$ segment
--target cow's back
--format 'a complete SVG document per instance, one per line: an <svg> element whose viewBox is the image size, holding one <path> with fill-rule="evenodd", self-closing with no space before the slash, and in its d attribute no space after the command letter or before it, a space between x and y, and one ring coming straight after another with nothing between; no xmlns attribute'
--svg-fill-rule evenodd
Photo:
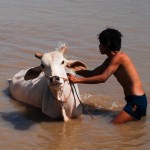
<svg viewBox="0 0 150 150"><path fill-rule="evenodd" d="M24 81L24 77L25 73L29 70L21 70L21 71L14 75L12 79L9 83L9 89L11 94L13 98L17 100L31 105L34 106L41 108L42 104L43 95L46 87L47 85L47 83L43 73L42 73L35 79L26 81L25 79Z"/></svg>

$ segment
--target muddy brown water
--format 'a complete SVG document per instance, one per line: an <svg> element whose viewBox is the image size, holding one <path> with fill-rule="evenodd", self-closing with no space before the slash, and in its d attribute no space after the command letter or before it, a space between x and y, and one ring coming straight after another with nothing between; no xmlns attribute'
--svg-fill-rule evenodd
<svg viewBox="0 0 150 150"><path fill-rule="evenodd" d="M39 65L40 61L34 58L34 52L45 52L52 51L57 47L58 41L66 42L69 50L66 55L68 59L77 59L84 62L92 69L103 62L106 57L99 54L98 45L97 34L107 27L112 27L122 31L123 37L122 49L131 57L139 73L142 80L145 92L150 98L150 79L150 32L149 28L150 24L150 0L135 1L127 0L126 1L120 0L91 0L41 0L28 0L24 1L18 0L1 0L0 3L0 92L0 150L71 150L100 150L148 150L150 146L150 112L148 103L148 110L147 117L138 122L132 122L122 125L112 125L110 122L117 113L121 110L125 103L122 89L113 76L105 84L91 85L79 85L79 87L83 103L91 112L94 117L94 121L85 112L80 118L71 120L67 123L51 120L45 116L37 109L27 106L12 99L9 95L7 89L8 85L7 80L20 70L34 66Z"/></svg>

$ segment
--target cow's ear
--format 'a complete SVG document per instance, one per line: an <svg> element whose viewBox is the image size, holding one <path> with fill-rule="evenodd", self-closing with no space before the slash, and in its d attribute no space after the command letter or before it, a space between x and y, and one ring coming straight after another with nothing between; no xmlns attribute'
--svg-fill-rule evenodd
<svg viewBox="0 0 150 150"><path fill-rule="evenodd" d="M68 61L67 66L69 68L70 68L74 71L86 70L87 69L87 65L84 63L80 61L76 60L72 61Z"/></svg>
<svg viewBox="0 0 150 150"><path fill-rule="evenodd" d="M25 80L30 80L34 79L38 77L42 71L41 72L41 67L39 66L37 67L36 67L29 69L26 73L24 77Z"/></svg>

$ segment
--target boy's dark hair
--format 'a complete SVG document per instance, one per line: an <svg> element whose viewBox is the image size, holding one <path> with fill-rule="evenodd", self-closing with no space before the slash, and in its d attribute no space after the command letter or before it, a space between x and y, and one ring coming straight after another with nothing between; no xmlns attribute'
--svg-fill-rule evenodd
<svg viewBox="0 0 150 150"><path fill-rule="evenodd" d="M103 45L107 45L110 51L120 51L121 47L121 40L122 34L117 30L109 28L107 28L98 35L98 38L101 44L102 43Z"/></svg>

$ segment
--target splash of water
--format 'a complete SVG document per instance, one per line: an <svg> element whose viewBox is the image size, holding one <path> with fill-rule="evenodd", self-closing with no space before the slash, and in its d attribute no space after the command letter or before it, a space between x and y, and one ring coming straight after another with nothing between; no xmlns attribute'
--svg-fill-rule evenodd
<svg viewBox="0 0 150 150"><path fill-rule="evenodd" d="M65 42L59 42L57 48L54 49L57 51L66 46Z"/></svg>

